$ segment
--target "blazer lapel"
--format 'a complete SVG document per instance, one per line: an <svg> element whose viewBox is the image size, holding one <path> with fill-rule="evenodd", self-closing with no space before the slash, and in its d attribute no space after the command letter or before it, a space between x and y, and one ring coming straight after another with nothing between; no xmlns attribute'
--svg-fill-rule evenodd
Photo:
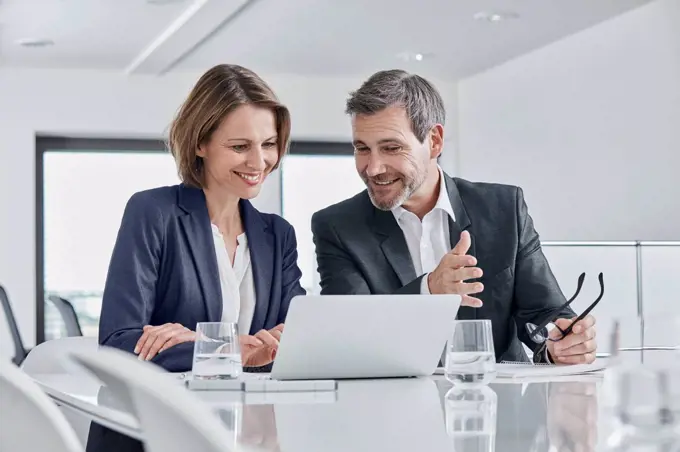
<svg viewBox="0 0 680 452"><path fill-rule="evenodd" d="M475 243L476 239L471 227L471 223L460 195L454 180L444 173L447 190L456 221L453 221L449 216L449 232L452 249L455 246L459 239L462 231L466 230L470 233L471 241L471 245L467 253L469 255L476 256ZM477 315L477 308L462 306L459 309L457 316L458 319L476 319Z"/></svg>
<svg viewBox="0 0 680 452"><path fill-rule="evenodd" d="M448 195L455 217L455 224L457 228L457 235L451 237L452 246L456 245L461 231L468 229L471 224L470 220L459 192L454 180L445 173L444 174L444 178ZM455 232L451 229L450 227L450 232Z"/></svg>
<svg viewBox="0 0 680 452"><path fill-rule="evenodd" d="M241 200L239 204L244 228L247 236L253 274L256 299L254 313L249 334L254 334L265 327L271 295L272 282L274 273L274 238L267 225L263 220L260 213L246 200Z"/></svg>
<svg viewBox="0 0 680 452"><path fill-rule="evenodd" d="M375 209L374 226L375 232L383 237L381 244L381 248L386 258L399 278L402 285L406 285L412 281L417 277L403 233L396 221L392 212Z"/></svg>
<svg viewBox="0 0 680 452"><path fill-rule="evenodd" d="M203 190L180 185L179 196L179 206L188 214L180 217L180 223L184 231L191 252L202 293L208 320L212 322L220 321L222 314L223 304L218 267L209 216Z"/></svg>

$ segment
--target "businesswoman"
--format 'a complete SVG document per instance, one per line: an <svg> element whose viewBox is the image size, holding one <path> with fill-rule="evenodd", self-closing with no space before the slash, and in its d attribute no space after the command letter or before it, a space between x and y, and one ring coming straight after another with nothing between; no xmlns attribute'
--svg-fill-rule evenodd
<svg viewBox="0 0 680 452"><path fill-rule="evenodd" d="M104 292L99 332L99 343L134 353L141 359L153 362L172 372L191 370L196 322L238 322L244 367L268 365L274 358L291 298L304 293L299 283L301 272L297 265L296 237L292 226L279 216L258 212L249 201L257 196L267 176L278 167L289 145L290 115L266 83L250 70L234 65L219 65L206 72L197 83L180 109L170 128L169 147L176 162L182 184L175 186L157 188L134 194L127 204L112 256Z"/></svg>

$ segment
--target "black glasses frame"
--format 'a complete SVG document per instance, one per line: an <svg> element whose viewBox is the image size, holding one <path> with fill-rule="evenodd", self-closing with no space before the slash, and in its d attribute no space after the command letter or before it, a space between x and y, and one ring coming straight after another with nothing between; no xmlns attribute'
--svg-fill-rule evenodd
<svg viewBox="0 0 680 452"><path fill-rule="evenodd" d="M586 274L584 272L579 276L576 291L572 297L563 304L549 312L545 319L533 329L533 325L527 324L526 326L529 336L534 342L539 343L546 342L539 340L540 336L549 323L554 323L558 314L572 303L578 296L582 288ZM574 325L588 315L602 299L604 294L604 290L603 273L599 273L598 278L600 286L600 293L596 300L587 307L567 328L563 329L554 325L561 333L561 337L555 339L545 335L546 339L555 342L559 341L563 339L572 332Z"/></svg>

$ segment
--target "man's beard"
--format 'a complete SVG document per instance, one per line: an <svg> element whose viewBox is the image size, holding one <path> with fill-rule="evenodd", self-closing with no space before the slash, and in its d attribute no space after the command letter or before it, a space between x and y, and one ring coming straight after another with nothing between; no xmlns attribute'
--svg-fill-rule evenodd
<svg viewBox="0 0 680 452"><path fill-rule="evenodd" d="M385 211L389 211L401 205L407 201L415 191L417 191L426 179L426 174L420 173L416 173L416 177L407 177L403 174L397 173L393 175L370 178L363 172L361 176L367 187L369 196L374 206L379 209ZM402 185L397 195L387 199L379 199L373 191L369 181L385 181L397 179L394 183Z"/></svg>

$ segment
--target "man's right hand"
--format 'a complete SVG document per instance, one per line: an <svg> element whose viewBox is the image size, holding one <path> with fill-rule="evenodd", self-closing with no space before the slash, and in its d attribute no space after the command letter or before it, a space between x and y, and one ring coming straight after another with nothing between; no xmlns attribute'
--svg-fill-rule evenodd
<svg viewBox="0 0 680 452"><path fill-rule="evenodd" d="M479 282L467 283L465 281L470 279L479 278L483 275L483 270L474 266L478 263L474 256L466 255L471 245L471 238L468 231L463 231L458 242L454 248L443 257L435 270L428 275L428 286L431 294L458 294L462 296L461 306L479 307L482 306L482 300L469 295L482 292L484 288L483 284Z"/></svg>
<svg viewBox="0 0 680 452"><path fill-rule="evenodd" d="M270 330L261 330L253 336L247 335L243 335L239 336L239 340L241 348L242 360L243 367L260 367L269 364L275 359L279 344L284 328L284 324L280 324Z"/></svg>

